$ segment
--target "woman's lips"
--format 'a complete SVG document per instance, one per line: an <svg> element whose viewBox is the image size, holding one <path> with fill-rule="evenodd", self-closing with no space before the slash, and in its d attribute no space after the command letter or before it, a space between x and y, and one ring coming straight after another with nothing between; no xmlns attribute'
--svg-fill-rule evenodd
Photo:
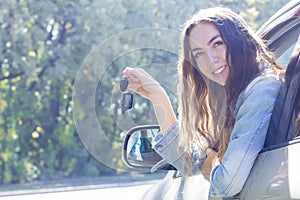
<svg viewBox="0 0 300 200"><path fill-rule="evenodd" d="M213 72L213 74L217 75L220 74L226 69L227 65L224 65L218 68L218 69Z"/></svg>

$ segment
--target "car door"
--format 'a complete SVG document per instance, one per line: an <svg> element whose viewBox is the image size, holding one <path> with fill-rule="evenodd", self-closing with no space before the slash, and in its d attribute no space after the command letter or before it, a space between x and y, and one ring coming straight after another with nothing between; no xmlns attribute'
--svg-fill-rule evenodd
<svg viewBox="0 0 300 200"><path fill-rule="evenodd" d="M300 42L299 34L300 30L300 13L299 2L293 1L297 3L291 8L290 17L283 19L277 18L274 22L274 26L270 23L263 37L269 41L269 47L273 48L283 66L288 62L286 69L286 81L282 86L277 99L274 109L265 143L265 147L258 157L245 185L239 196L240 199L300 199L300 193L299 189L300 181L300 161L299 157L300 153L300 115L299 111L300 103L300 62L299 58Z"/></svg>

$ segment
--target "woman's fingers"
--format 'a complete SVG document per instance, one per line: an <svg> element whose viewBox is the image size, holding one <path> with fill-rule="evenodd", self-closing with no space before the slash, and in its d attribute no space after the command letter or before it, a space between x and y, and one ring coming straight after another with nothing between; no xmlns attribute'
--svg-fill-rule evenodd
<svg viewBox="0 0 300 200"><path fill-rule="evenodd" d="M217 158L217 152L210 148L209 147L206 151L207 157L205 161L200 168L205 179L210 180L210 174L212 170L215 165Z"/></svg>
<svg viewBox="0 0 300 200"><path fill-rule="evenodd" d="M134 91L135 91L142 86L140 85L142 84L136 83L134 83L130 82L128 86L128 89Z"/></svg>
<svg viewBox="0 0 300 200"><path fill-rule="evenodd" d="M162 90L159 83L149 74L144 70L140 68L131 68L127 67L123 72L123 76L127 78L128 78L129 83L127 88L137 93L150 100L153 97Z"/></svg>
<svg viewBox="0 0 300 200"><path fill-rule="evenodd" d="M136 78L140 80L149 80L153 79L146 71L140 68L131 68L127 67L123 72L124 76L130 78Z"/></svg>

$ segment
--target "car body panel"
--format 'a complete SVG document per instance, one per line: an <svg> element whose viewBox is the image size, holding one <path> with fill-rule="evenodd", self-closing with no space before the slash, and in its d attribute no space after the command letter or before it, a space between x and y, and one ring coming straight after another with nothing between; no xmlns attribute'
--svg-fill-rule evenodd
<svg viewBox="0 0 300 200"><path fill-rule="evenodd" d="M246 183L240 195L240 199L250 200L257 199L257 200L264 199L300 199L300 190L299 192L300 180L299 172L300 166L300 162L299 158L300 152L300 138L297 138L289 143L287 146L269 151L264 152L259 155L254 167L249 175L250 179Z"/></svg>
<svg viewBox="0 0 300 200"><path fill-rule="evenodd" d="M288 174L289 180L289 187L290 195L291 199L300 199L300 189L299 191L300 183L300 178L299 173L300 165L300 161L299 157L300 153L300 138L297 138L296 142L296 144L290 145L288 147L288 170L289 176Z"/></svg>

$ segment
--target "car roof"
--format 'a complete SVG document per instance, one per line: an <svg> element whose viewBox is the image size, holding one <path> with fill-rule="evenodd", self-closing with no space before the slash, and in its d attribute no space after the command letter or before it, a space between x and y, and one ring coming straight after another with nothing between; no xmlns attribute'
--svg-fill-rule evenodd
<svg viewBox="0 0 300 200"><path fill-rule="evenodd" d="M263 38L267 36L269 32L271 32L274 28L278 26L284 22L294 17L298 18L299 16L300 18L300 1L298 0L292 0L283 7L273 15L270 19L265 22L257 32Z"/></svg>

